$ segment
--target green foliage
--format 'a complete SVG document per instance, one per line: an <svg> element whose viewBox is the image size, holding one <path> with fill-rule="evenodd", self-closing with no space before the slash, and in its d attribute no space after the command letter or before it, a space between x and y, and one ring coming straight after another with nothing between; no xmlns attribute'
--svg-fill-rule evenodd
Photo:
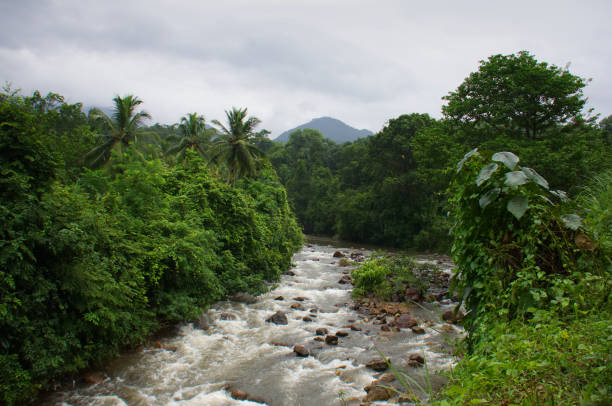
<svg viewBox="0 0 612 406"><path fill-rule="evenodd" d="M563 192L548 190L548 183L533 169L518 165L518 157L508 151L492 155L473 150L457 165L457 174L451 187L453 208L456 223L453 229L453 259L457 267L452 283L469 312L464 323L473 342L486 335L487 324L493 320L527 319L543 309L565 314L586 311L607 303L612 285L609 278L609 258L606 264L606 254L592 242L593 235L580 227L568 227L568 210L562 203Z"/></svg>
<svg viewBox="0 0 612 406"><path fill-rule="evenodd" d="M438 396L440 405L470 405L474 404L497 405L606 405L612 397L612 347L610 339L612 313L606 313L577 318L566 322L561 321L552 313L542 313L539 318L526 323L516 320L509 323L494 323L488 326L488 339L478 344L472 353L463 358L452 373L450 382Z"/></svg>
<svg viewBox="0 0 612 406"><path fill-rule="evenodd" d="M351 294L356 297L363 296L373 296L385 300L391 300L394 294L402 297L406 286L419 288L422 294L425 289L424 282L415 275L418 266L411 258L404 256L392 256L390 257L380 257L369 259L351 273L354 283L354 288Z"/></svg>
<svg viewBox="0 0 612 406"><path fill-rule="evenodd" d="M137 97L130 95L123 97L117 96L112 100L115 102L112 118L99 109L92 109L89 115L91 120L98 123L103 132L100 136L102 143L93 149L85 155L85 160L90 167L94 168L98 168L109 160L113 149L117 149L121 155L125 148L131 143L136 141L137 131L142 125L145 119L151 118L147 112L143 111L136 112L136 108L143 102Z"/></svg>
<svg viewBox="0 0 612 406"><path fill-rule="evenodd" d="M57 133L47 131L60 126L62 108L38 108L45 99L30 104L18 97L2 97L0 101L0 170L3 174L0 192L0 302L0 403L11 405L27 403L41 390L52 386L54 379L102 362L117 354L120 348L140 343L162 325L195 318L205 306L237 291L262 292L265 281L274 281L290 264L291 257L301 244L301 233L289 208L284 190L271 167L263 167L258 178L243 179L231 186L213 176L197 153L188 150L182 164L170 168L158 159L147 158L130 148L108 164L107 170L65 171L75 152L57 150ZM70 124L65 131L83 133ZM83 119L79 108L75 118Z"/></svg>
<svg viewBox="0 0 612 406"><path fill-rule="evenodd" d="M226 111L227 127L217 120L211 121L220 128L216 139L212 143L212 161L217 162L222 162L226 165L228 172L228 183L234 184L239 176L254 176L256 173L256 159L264 154L251 142L257 135L254 131L260 121L257 117L247 117L247 108L239 109L234 107L232 110Z"/></svg>
<svg viewBox="0 0 612 406"><path fill-rule="evenodd" d="M442 110L447 118L486 129L490 134L504 132L513 137L525 137L535 139L541 137L547 130L568 122L575 123L583 121L581 111L586 101L581 91L587 83L580 77L571 74L566 70L537 60L525 50L515 54L490 56L487 61L481 61L478 71L472 73L457 89L444 98L448 103Z"/></svg>

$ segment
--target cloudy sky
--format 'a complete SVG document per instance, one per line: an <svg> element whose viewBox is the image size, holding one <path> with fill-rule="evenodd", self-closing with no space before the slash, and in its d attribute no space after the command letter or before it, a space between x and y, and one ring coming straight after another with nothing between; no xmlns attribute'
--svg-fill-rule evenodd
<svg viewBox="0 0 612 406"><path fill-rule="evenodd" d="M197 111L210 119L224 119L224 109L244 106L263 121L262 127L272 131L272 137L318 116L333 116L355 127L379 131L388 119L404 113L425 112L439 118L443 95L456 88L469 73L477 69L478 61L497 53L507 54L527 49L539 59L562 67L571 62L570 72L593 80L584 91L596 113L612 115L612 46L611 1L522 0L506 1L458 1L262 0L192 1L166 0L120 1L50 0L1 0L0 5L0 82L8 81L26 93L36 89L61 93L71 102L81 101L86 105L109 106L114 95L135 94L142 99L154 122L173 123L189 112Z"/></svg>

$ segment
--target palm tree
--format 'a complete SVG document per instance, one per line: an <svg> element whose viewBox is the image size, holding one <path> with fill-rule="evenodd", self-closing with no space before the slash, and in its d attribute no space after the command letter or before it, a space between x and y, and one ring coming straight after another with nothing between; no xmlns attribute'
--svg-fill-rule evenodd
<svg viewBox="0 0 612 406"><path fill-rule="evenodd" d="M220 131L217 137L212 144L212 160L217 161L225 161L228 168L228 183L233 184L238 177L243 175L252 176L256 174L256 159L264 154L251 142L259 134L254 132L255 127L261 122L257 117L251 117L247 119L247 108L239 109L234 107L229 111L225 111L228 124L228 128L215 119L213 123L219 127Z"/></svg>
<svg viewBox="0 0 612 406"><path fill-rule="evenodd" d="M95 122L100 122L105 132L99 136L103 139L102 144L96 147L86 154L85 160L89 167L98 167L110 159L112 149L118 149L121 154L124 148L136 140L137 129L143 124L144 120L150 118L150 114L144 111L135 112L135 110L142 102L139 98L132 95L128 95L124 97L116 96L113 100L115 104L113 113L111 117L99 109L92 109L88 116Z"/></svg>
<svg viewBox="0 0 612 406"><path fill-rule="evenodd" d="M211 131L206 128L204 116L199 115L196 113L191 113L181 118L181 124L179 125L180 135L178 142L169 148L166 153L169 154L178 154L180 160L184 159L186 149L191 149L203 155L206 153L206 146L210 143L211 135Z"/></svg>

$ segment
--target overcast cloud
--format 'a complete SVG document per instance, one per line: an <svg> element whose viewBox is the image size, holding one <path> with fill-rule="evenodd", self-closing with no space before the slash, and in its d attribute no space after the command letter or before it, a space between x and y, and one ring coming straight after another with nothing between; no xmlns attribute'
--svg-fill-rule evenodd
<svg viewBox="0 0 612 406"><path fill-rule="evenodd" d="M388 119L404 113L421 112L440 117L441 97L457 87L468 74L477 69L478 61L496 53L508 54L527 49L540 60L561 66L571 62L570 72L593 80L584 91L592 108L603 116L612 114L611 67L612 1L432 1L280 0L200 1L145 0L99 1L67 0L45 1L3 1L0 5L0 81L8 81L28 92L38 89L43 93L53 91L86 105L110 106L115 95L135 94L142 99L154 122L173 123L189 112L201 112L208 119L223 119L225 108L246 106L274 135L319 116L333 116L353 126L379 131Z"/></svg>

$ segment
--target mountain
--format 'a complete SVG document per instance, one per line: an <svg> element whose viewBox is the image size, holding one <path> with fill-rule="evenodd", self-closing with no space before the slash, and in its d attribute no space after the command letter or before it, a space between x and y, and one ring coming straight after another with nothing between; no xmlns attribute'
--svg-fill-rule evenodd
<svg viewBox="0 0 612 406"><path fill-rule="evenodd" d="M273 140L285 143L289 140L289 135L296 130L307 128L318 130L322 133L324 137L328 138L337 143L351 142L356 140L356 139L373 135L371 131L363 129L359 130L350 126L339 120L329 117L320 117L312 120L308 123L300 125L284 132Z"/></svg>

